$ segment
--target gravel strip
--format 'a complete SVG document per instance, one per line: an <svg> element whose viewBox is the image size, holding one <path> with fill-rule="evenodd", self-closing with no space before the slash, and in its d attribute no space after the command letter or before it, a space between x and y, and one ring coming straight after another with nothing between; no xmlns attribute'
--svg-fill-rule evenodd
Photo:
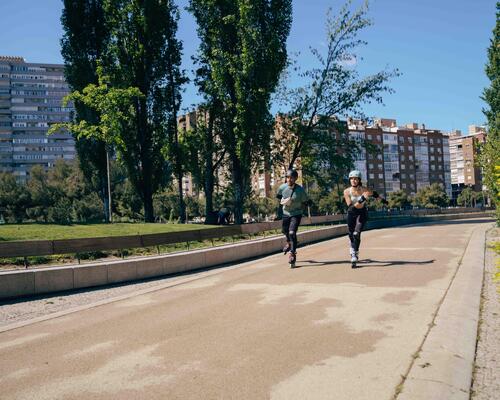
<svg viewBox="0 0 500 400"><path fill-rule="evenodd" d="M25 321L82 306L89 305L96 302L121 296L141 290L151 288L184 279L189 275L190 278L194 278L207 272L206 271L194 272L196 273L181 274L132 283L127 283L87 289L56 294L9 301L0 302L0 327L19 322Z"/></svg>
<svg viewBox="0 0 500 400"><path fill-rule="evenodd" d="M500 328L500 283L494 281L494 274L496 273L495 258L497 257L493 249L487 248L485 256L485 275L482 294L482 306L481 310L479 330L471 398L475 400L500 400ZM500 240L500 228L494 228L487 233L487 244Z"/></svg>

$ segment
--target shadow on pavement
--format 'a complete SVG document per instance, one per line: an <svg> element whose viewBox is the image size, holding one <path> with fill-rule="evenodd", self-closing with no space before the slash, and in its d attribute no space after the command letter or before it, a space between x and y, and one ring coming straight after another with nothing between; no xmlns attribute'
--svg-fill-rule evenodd
<svg viewBox="0 0 500 400"><path fill-rule="evenodd" d="M357 265L358 269L366 267L388 267L395 266L418 265L425 265L434 263L435 260L417 261L409 261L399 260L395 261L381 260L364 259L358 261ZM346 264L350 265L350 261L348 260L328 261L320 262L312 260L304 260L297 264L294 268L315 267L326 266L331 265L342 264Z"/></svg>

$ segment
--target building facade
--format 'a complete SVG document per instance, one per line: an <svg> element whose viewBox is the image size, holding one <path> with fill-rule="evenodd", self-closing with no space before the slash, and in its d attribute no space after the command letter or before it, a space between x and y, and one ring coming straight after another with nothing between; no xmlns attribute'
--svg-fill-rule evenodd
<svg viewBox="0 0 500 400"><path fill-rule="evenodd" d="M394 191L403 190L409 195L413 195L422 188L437 183L447 191L448 197L452 195L451 184L450 155L447 135L441 131L426 129L423 124L419 129L418 124L413 123L399 128L394 119L377 119L372 126L366 126L358 122L349 121L349 133L359 139L363 139L372 144L379 152L363 154L355 161L355 168L359 169L366 178L367 185L386 195Z"/></svg>
<svg viewBox="0 0 500 400"><path fill-rule="evenodd" d="M452 200L456 201L459 195L465 187L469 187L478 192L484 190L482 179L481 168L477 165L478 149L478 145L485 143L487 134L484 127L469 126L469 132L474 132L467 135L463 135L458 130L451 133L449 140L452 192Z"/></svg>
<svg viewBox="0 0 500 400"><path fill-rule="evenodd" d="M52 135L47 135L50 126L55 123L70 121L73 110L72 106L64 107L62 103L63 98L70 92L64 77L64 66L59 64L27 63L22 57L12 57L0 56L0 172L12 172L20 182L28 179L31 166L40 165L47 169L53 166L58 159L72 161L75 157L75 140L69 133L60 133Z"/></svg>

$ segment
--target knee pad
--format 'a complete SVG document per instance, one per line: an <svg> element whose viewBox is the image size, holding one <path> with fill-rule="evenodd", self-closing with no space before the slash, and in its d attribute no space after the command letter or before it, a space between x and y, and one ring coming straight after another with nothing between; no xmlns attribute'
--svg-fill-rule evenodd
<svg viewBox="0 0 500 400"><path fill-rule="evenodd" d="M289 236L292 238L296 237L296 232L294 231L289 231Z"/></svg>

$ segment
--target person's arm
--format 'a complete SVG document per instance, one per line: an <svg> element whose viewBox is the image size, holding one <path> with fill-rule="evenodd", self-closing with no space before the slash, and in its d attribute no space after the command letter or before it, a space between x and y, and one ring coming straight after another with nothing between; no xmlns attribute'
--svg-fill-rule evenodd
<svg viewBox="0 0 500 400"><path fill-rule="evenodd" d="M344 192L344 198L347 206L350 207L352 205L352 201L349 195L349 189L345 189Z"/></svg>
<svg viewBox="0 0 500 400"><path fill-rule="evenodd" d="M377 191L366 188L364 188L363 195L367 200L369 196L370 197L373 197L372 198L380 200L383 204L388 204L387 200L381 197Z"/></svg>
<svg viewBox="0 0 500 400"><path fill-rule="evenodd" d="M282 186L281 184L277 191L276 196L277 199L280 200L282 199Z"/></svg>

